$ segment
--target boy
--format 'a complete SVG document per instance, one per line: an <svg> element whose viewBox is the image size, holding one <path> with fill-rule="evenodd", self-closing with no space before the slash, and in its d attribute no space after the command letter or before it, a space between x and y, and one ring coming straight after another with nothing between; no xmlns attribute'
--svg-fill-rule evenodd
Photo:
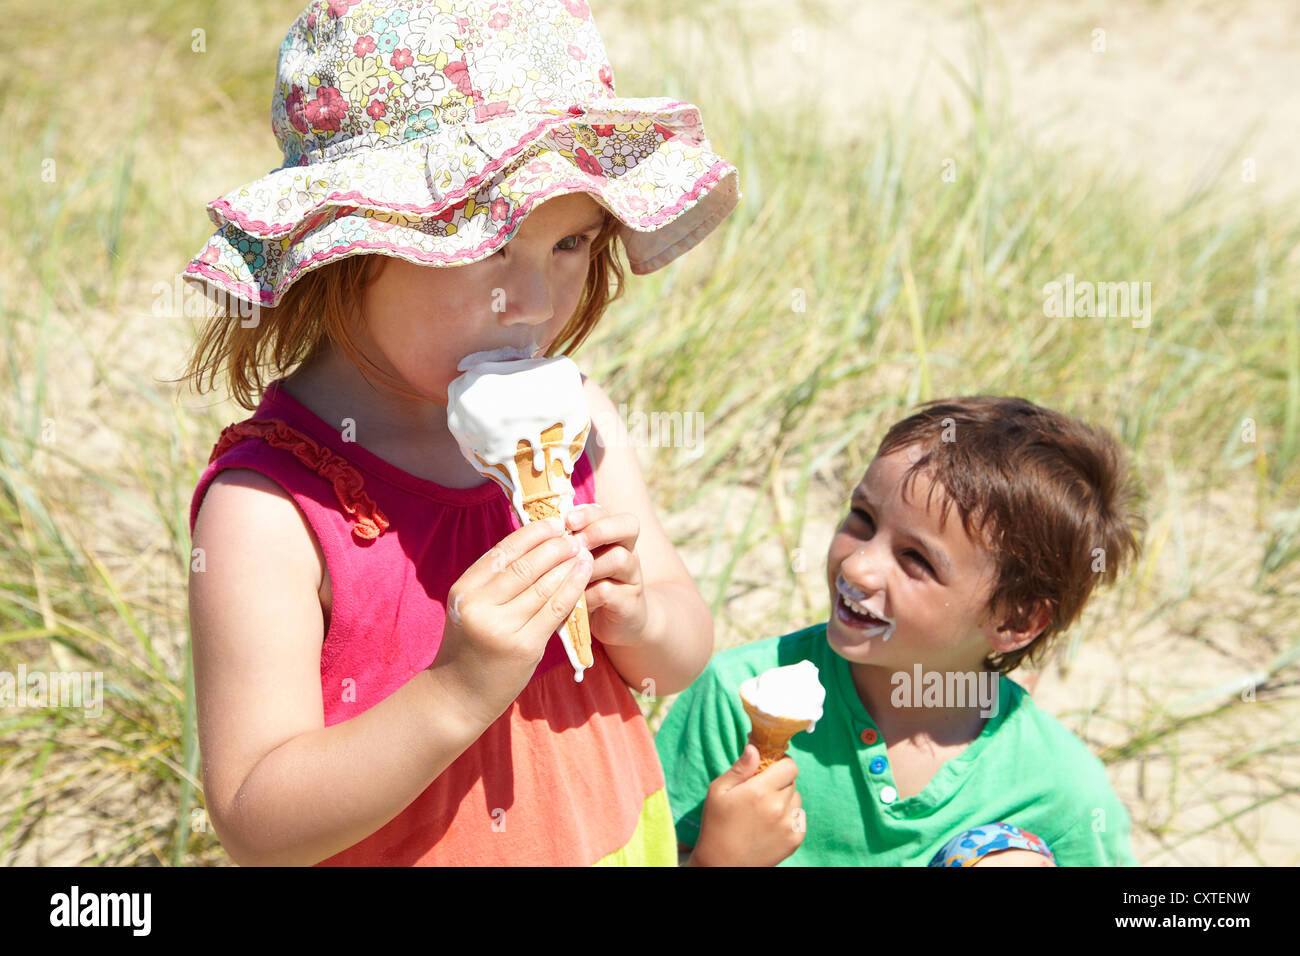
<svg viewBox="0 0 1300 956"><path fill-rule="evenodd" d="M681 848L699 865L967 865L984 860L1007 865L1089 865L1136 865L1128 841L1129 820L1096 756L1006 676L1030 654L1034 660L1078 617L1097 581L1110 583L1137 553L1136 518L1119 447L1111 436L1019 398L968 397L930 403L889 430L851 499L850 511L832 539L826 566L832 613L827 623L723 652L676 702L656 735ZM817 665L826 694L823 720L791 741L792 756L756 775L757 751L745 741L750 726L736 692L741 682L754 674L807 659Z"/></svg>

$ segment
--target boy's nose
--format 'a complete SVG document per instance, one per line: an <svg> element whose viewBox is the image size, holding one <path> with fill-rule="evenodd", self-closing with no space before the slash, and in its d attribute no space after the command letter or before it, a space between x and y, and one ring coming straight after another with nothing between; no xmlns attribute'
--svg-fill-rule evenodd
<svg viewBox="0 0 1300 956"><path fill-rule="evenodd" d="M857 549L841 563L841 573L847 582L870 596L885 587L885 576L881 560L870 547Z"/></svg>

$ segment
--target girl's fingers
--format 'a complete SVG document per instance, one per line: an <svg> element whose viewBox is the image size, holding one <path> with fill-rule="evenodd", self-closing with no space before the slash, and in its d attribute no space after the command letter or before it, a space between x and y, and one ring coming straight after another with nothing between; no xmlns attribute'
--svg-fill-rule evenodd
<svg viewBox="0 0 1300 956"><path fill-rule="evenodd" d="M629 512L602 517L584 524L578 530L570 526L570 530L581 532L589 549L594 551L603 546L617 544L630 550L634 550L639 534L639 523L637 518Z"/></svg>
<svg viewBox="0 0 1300 956"><path fill-rule="evenodd" d="M589 613L593 613L606 605L608 600L608 588L604 586L603 582L591 584L586 590L585 595L586 605ZM595 581L594 573L592 579L592 581Z"/></svg>
<svg viewBox="0 0 1300 956"><path fill-rule="evenodd" d="M508 565L484 588L483 593L487 599L502 607L512 604L517 598L540 594L545 598L554 590L553 586L543 586L542 582L550 575L552 583L556 581L555 574L562 578L567 567L583 550L575 537L568 535L544 541L531 551L517 558ZM524 620L532 615L530 610Z"/></svg>
<svg viewBox="0 0 1300 956"><path fill-rule="evenodd" d="M580 531L600 518L604 511L603 507L594 503L575 507L565 514L565 524L567 529L572 532Z"/></svg>
<svg viewBox="0 0 1300 956"><path fill-rule="evenodd" d="M486 583L491 577L498 575L515 560L551 538L559 538L564 532L563 523L558 519L548 519L541 521L531 522L514 531L476 561L462 576L461 580L468 584L479 586Z"/></svg>
<svg viewBox="0 0 1300 956"><path fill-rule="evenodd" d="M637 579L637 563L632 553L623 547L611 547L596 555L592 576L593 580L610 580L623 583L635 583Z"/></svg>
<svg viewBox="0 0 1300 956"><path fill-rule="evenodd" d="M521 617L531 625L537 625L543 633L550 634L559 628L572 612L590 580L593 559L590 552L585 551L553 568L511 602L510 613Z"/></svg>
<svg viewBox="0 0 1300 956"><path fill-rule="evenodd" d="M509 536L480 560L459 582L463 587L491 606L504 606L536 584L541 578L557 566L572 559L581 548L575 537L554 531L559 522L548 531L544 529L525 535L533 528L532 523ZM533 547L525 548L532 541Z"/></svg>

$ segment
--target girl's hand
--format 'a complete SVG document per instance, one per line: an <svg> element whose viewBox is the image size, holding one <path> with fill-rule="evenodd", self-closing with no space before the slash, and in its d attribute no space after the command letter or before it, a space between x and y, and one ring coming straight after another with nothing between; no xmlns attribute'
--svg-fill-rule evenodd
<svg viewBox="0 0 1300 956"><path fill-rule="evenodd" d="M592 574L592 555L574 536L564 535L562 521L552 519L525 524L474 563L449 589L443 640L430 670L459 697L468 714L485 724L494 721L515 699L531 677L553 632L565 621L577 603Z"/></svg>
<svg viewBox="0 0 1300 956"><path fill-rule="evenodd" d="M641 642L646 626L647 606L640 561L635 549L640 529L638 518L631 513L611 514L600 504L588 504L577 507L566 515L566 525L594 556L590 583L586 591L586 601L593 634L606 645L633 645Z"/></svg>
<svg viewBox="0 0 1300 956"><path fill-rule="evenodd" d="M801 799L794 784L799 770L792 759L782 759L758 774L759 755L756 747L748 743L735 764L711 783L703 807L699 837L688 863L697 866L773 866L790 856L802 844L804 833Z"/></svg>

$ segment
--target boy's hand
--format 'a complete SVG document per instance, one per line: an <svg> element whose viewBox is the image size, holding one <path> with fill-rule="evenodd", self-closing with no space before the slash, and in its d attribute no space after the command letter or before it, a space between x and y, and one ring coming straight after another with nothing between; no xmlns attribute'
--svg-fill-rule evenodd
<svg viewBox="0 0 1300 956"><path fill-rule="evenodd" d="M510 534L469 568L449 589L443 638L430 670L459 698L467 711L480 722L491 723L509 706L530 679L551 636L572 611L591 577L592 557L573 536L565 535L559 519L531 522Z"/></svg>
<svg viewBox="0 0 1300 956"><path fill-rule="evenodd" d="M703 808L700 835L689 862L698 866L773 866L790 856L803 843L804 831L801 798L794 785L799 770L792 759L783 759L757 774L759 759L757 748L748 743L735 764L711 783Z"/></svg>
<svg viewBox="0 0 1300 956"><path fill-rule="evenodd" d="M647 606L640 562L635 550L640 528L638 520L632 513L609 514L603 506L594 503L577 507L566 515L566 527L581 539L594 556L591 581L586 591L586 600L593 635L607 645L630 645L639 643L643 637L647 618Z"/></svg>

